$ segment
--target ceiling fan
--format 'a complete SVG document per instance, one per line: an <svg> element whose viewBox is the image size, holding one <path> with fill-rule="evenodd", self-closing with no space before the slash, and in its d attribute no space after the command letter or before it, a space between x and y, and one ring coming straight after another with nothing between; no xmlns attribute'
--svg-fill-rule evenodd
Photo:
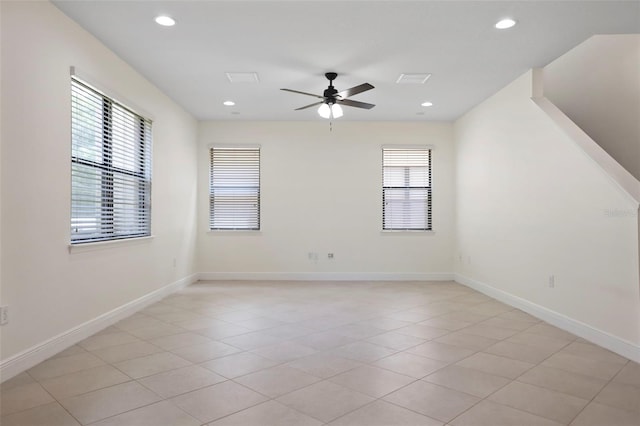
<svg viewBox="0 0 640 426"><path fill-rule="evenodd" d="M344 114L340 105L366 109L374 108L374 104L367 103L351 100L347 98L374 88L374 86L368 83L364 83L346 90L338 92L334 87L332 83L337 78L338 74L334 72L328 72L324 75L329 81L329 86L324 91L323 96L290 89L281 89L281 90L315 97L323 100L295 109L296 111L313 107L319 105L318 114L324 118L339 118Z"/></svg>

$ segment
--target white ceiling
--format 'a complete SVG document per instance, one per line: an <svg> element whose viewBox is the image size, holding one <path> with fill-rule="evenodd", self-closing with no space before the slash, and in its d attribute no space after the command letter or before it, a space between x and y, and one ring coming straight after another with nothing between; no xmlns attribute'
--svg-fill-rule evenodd
<svg viewBox="0 0 640 426"><path fill-rule="evenodd" d="M314 108L302 111L293 111L298 107L312 103L315 98L279 91L286 88L321 94L328 84L323 74L330 70L340 73L334 85L339 91L368 81L377 88L351 99L377 104L371 111L346 108L343 120L454 120L530 68L543 66L594 34L640 33L640 1L275 1L74 1L54 0L56 6L94 35L198 119L203 120L320 120ZM259 84L230 84L225 72L258 72ZM425 85L395 84L400 73L433 73ZM518 26L501 32L493 27L496 21L507 16L518 19ZM152 19L159 14L168 14L178 22L173 28L159 27ZM236 101L235 107L222 106L224 100ZM435 104L431 108L420 107L427 99Z"/></svg>

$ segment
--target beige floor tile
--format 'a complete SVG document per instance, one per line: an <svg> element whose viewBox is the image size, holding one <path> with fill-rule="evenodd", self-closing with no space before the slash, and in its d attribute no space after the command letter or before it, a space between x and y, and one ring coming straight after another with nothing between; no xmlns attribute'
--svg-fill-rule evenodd
<svg viewBox="0 0 640 426"><path fill-rule="evenodd" d="M143 385L164 398L168 398L225 381L225 378L199 366L190 366L157 374L137 380Z"/></svg>
<svg viewBox="0 0 640 426"><path fill-rule="evenodd" d="M418 346L410 348L406 352L425 357L449 363L458 361L467 357L475 353L475 351L457 346L445 344L433 341L430 341Z"/></svg>
<svg viewBox="0 0 640 426"><path fill-rule="evenodd" d="M192 346L189 346L172 349L171 352L188 361L195 363L199 363L237 353L242 352L241 349L216 341L209 341L209 342Z"/></svg>
<svg viewBox="0 0 640 426"><path fill-rule="evenodd" d="M360 340L379 335L386 331L371 325L363 324L348 324L350 325L341 326L336 328L332 330L336 333L353 339Z"/></svg>
<svg viewBox="0 0 640 426"><path fill-rule="evenodd" d="M446 423L468 409L480 400L476 397L440 386L422 381L417 381L385 397L384 400Z"/></svg>
<svg viewBox="0 0 640 426"><path fill-rule="evenodd" d="M348 388L376 398L379 398L411 383L416 380L414 378L373 366L363 366L340 374L329 379L332 382Z"/></svg>
<svg viewBox="0 0 640 426"><path fill-rule="evenodd" d="M206 344L212 342L212 340L208 338L198 334L188 332L186 333L179 333L150 340L149 343L169 351L180 348L190 346Z"/></svg>
<svg viewBox="0 0 640 426"><path fill-rule="evenodd" d="M35 383L35 381L27 372L23 372L15 376L10 379L6 380L0 384L0 392L4 392L9 390L15 387L33 383Z"/></svg>
<svg viewBox="0 0 640 426"><path fill-rule="evenodd" d="M491 374L497 375L512 379L516 378L535 366L535 364L515 360L482 352L479 352L463 360L459 361L456 365L481 371Z"/></svg>
<svg viewBox="0 0 640 426"><path fill-rule="evenodd" d="M443 426L442 422L436 420L381 400L378 400L341 417L328 424L331 426L428 426Z"/></svg>
<svg viewBox="0 0 640 426"><path fill-rule="evenodd" d="M246 350L256 349L260 347L269 346L283 341L283 339L270 335L262 331L255 331L236 336L230 337L222 340L224 343Z"/></svg>
<svg viewBox="0 0 640 426"><path fill-rule="evenodd" d="M91 426L200 426L201 422L178 408L169 401L163 401L149 405L105 419L96 423L92 423Z"/></svg>
<svg viewBox="0 0 640 426"><path fill-rule="evenodd" d="M294 324L286 324L267 329L264 333L283 339L293 339L315 333L317 331Z"/></svg>
<svg viewBox="0 0 640 426"><path fill-rule="evenodd" d="M436 317L443 319L450 319L459 321L463 321L473 323L477 323L486 320L491 317L491 316L465 311L456 311L452 312Z"/></svg>
<svg viewBox="0 0 640 426"><path fill-rule="evenodd" d="M361 322L383 330L389 331L398 329L408 325L413 324L411 322L403 321L390 318L386 317L376 317L378 318L368 319Z"/></svg>
<svg viewBox="0 0 640 426"><path fill-rule="evenodd" d="M267 400L267 398L245 387L230 381L228 381L178 396L170 400L170 401L189 414L202 422L211 422L244 409L258 404Z"/></svg>
<svg viewBox="0 0 640 426"><path fill-rule="evenodd" d="M106 363L91 353L86 352L84 353L58 358L49 359L28 370L30 376L37 380L42 380L59 376L99 366Z"/></svg>
<svg viewBox="0 0 640 426"><path fill-rule="evenodd" d="M277 366L272 368L266 369L240 377L234 379L234 381L252 389L264 395L274 398L304 387L317 382L322 379L286 366Z"/></svg>
<svg viewBox="0 0 640 426"><path fill-rule="evenodd" d="M220 324L199 329L192 330L192 332L196 333L215 340L219 340L243 335L244 334L252 332L252 330L246 328L235 324L230 323L226 323L220 322Z"/></svg>
<svg viewBox="0 0 640 426"><path fill-rule="evenodd" d="M473 324L473 322L458 320L450 318L436 317L424 321L417 324L420 325L425 325L430 327L452 331L455 331L469 326Z"/></svg>
<svg viewBox="0 0 640 426"><path fill-rule="evenodd" d="M395 330L397 333L411 336L427 340L435 339L436 338L447 334L450 332L449 330L432 327L422 324L414 324Z"/></svg>
<svg viewBox="0 0 640 426"><path fill-rule="evenodd" d="M427 376L423 380L482 398L486 397L509 383L509 380L503 377L457 366L452 365Z"/></svg>
<svg viewBox="0 0 640 426"><path fill-rule="evenodd" d="M544 361L541 365L561 369L567 371L607 380L612 378L623 368L624 364L602 361L598 361L569 354L561 351L553 355Z"/></svg>
<svg viewBox="0 0 640 426"><path fill-rule="evenodd" d="M482 350L498 342L499 340L465 333L457 331L435 339L436 342L457 346L476 351Z"/></svg>
<svg viewBox="0 0 640 426"><path fill-rule="evenodd" d="M135 382L125 383L64 399L60 401L61 405L65 407L71 414L83 424L87 424L143 406L159 401L161 398L152 392Z"/></svg>
<svg viewBox="0 0 640 426"><path fill-rule="evenodd" d="M630 411L635 411L640 413L640 387L616 382L611 382L597 395L594 401L607 405Z"/></svg>
<svg viewBox="0 0 640 426"><path fill-rule="evenodd" d="M559 369L541 366L537 366L518 377L518 381L531 384L586 399L591 399L608 383L604 380L564 371Z"/></svg>
<svg viewBox="0 0 640 426"><path fill-rule="evenodd" d="M27 383L17 386L15 386L7 390L3 390L0 394L0 406L3 416L49 403L55 400L39 383Z"/></svg>
<svg viewBox="0 0 640 426"><path fill-rule="evenodd" d="M393 354L398 352L392 349L362 341L358 341L332 350L331 354L346 358L347 358L362 362L372 362Z"/></svg>
<svg viewBox="0 0 640 426"><path fill-rule="evenodd" d="M527 329L528 333L538 334L550 337L574 341L578 337L573 334L546 323L539 323Z"/></svg>
<svg viewBox="0 0 640 426"><path fill-rule="evenodd" d="M367 339L368 342L396 350L405 350L421 344L426 341L423 339L408 335L392 332L385 332L387 333L380 334Z"/></svg>
<svg viewBox="0 0 640 426"><path fill-rule="evenodd" d="M535 323L542 322L537 318L517 309L514 310L498 315L497 318L501 318L509 320L525 321Z"/></svg>
<svg viewBox="0 0 640 426"><path fill-rule="evenodd" d="M311 334L297 338L295 341L309 347L319 350L327 350L355 342L355 339L339 334L332 330L327 331L315 332Z"/></svg>
<svg viewBox="0 0 640 426"><path fill-rule="evenodd" d="M562 352L565 353L590 359L597 361L624 364L628 363L627 359L603 348L592 344L576 342L575 341L562 349Z"/></svg>
<svg viewBox="0 0 640 426"><path fill-rule="evenodd" d="M272 367L278 363L251 353L245 352L214 359L201 364L201 366L206 368L228 378L233 378L241 376L267 368Z"/></svg>
<svg viewBox="0 0 640 426"><path fill-rule="evenodd" d="M176 323L185 321L194 320L201 318L203 316L190 311L183 310L181 311L171 312L159 314L154 315L155 318L160 320L166 323Z"/></svg>
<svg viewBox="0 0 640 426"><path fill-rule="evenodd" d="M509 384L489 397L491 401L505 405L562 423L567 424L573 420L576 416L589 402L588 400L579 398L532 385L521 383L516 381Z"/></svg>
<svg viewBox="0 0 640 426"><path fill-rule="evenodd" d="M99 389L130 381L132 379L117 369L110 365L101 366L41 381L41 385L53 396L58 400L68 397L78 395Z"/></svg>
<svg viewBox="0 0 640 426"><path fill-rule="evenodd" d="M405 352L401 352L382 359L372 364L391 371L418 379L423 377L446 366L446 362L434 360Z"/></svg>
<svg viewBox="0 0 640 426"><path fill-rule="evenodd" d="M160 348L147 342L141 341L131 343L99 349L91 352L108 363L116 363L118 362L162 352L163 350Z"/></svg>
<svg viewBox="0 0 640 426"><path fill-rule="evenodd" d="M78 343L79 346L86 350L91 351L108 347L139 341L139 339L126 332L121 331L113 333L94 335Z"/></svg>
<svg viewBox="0 0 640 426"><path fill-rule="evenodd" d="M254 331L263 330L269 329L274 327L287 324L286 322L270 318L262 317L254 317L256 318L247 319L240 321L234 321L234 323Z"/></svg>
<svg viewBox="0 0 640 426"><path fill-rule="evenodd" d="M161 324L151 325L133 329L128 331L128 333L139 338L140 339L147 340L160 337L167 336L174 334L184 333L186 330L180 327L170 324L164 322Z"/></svg>
<svg viewBox="0 0 640 426"><path fill-rule="evenodd" d="M636 411L628 411L595 402L592 402L582 411L570 425L573 426L636 426L640 424L640 414Z"/></svg>
<svg viewBox="0 0 640 426"><path fill-rule="evenodd" d="M93 336L97 336L107 334L119 333L123 331L118 328L117 328L114 326L109 326L105 328L94 334Z"/></svg>
<svg viewBox="0 0 640 426"><path fill-rule="evenodd" d="M570 340L562 339L531 333L524 331L506 339L508 342L543 348L545 349L558 351L572 342Z"/></svg>
<svg viewBox="0 0 640 426"><path fill-rule="evenodd" d="M556 349L552 349L534 346L529 346L505 341L501 341L485 349L484 352L512 359L536 364L540 363L556 352Z"/></svg>
<svg viewBox="0 0 640 426"><path fill-rule="evenodd" d="M294 409L324 422L328 422L373 401L374 399L366 395L327 381L322 381L278 398L278 401Z"/></svg>
<svg viewBox="0 0 640 426"><path fill-rule="evenodd" d="M191 363L169 352L159 353L120 362L112 364L117 368L134 379L137 379L162 372L184 367L191 365Z"/></svg>
<svg viewBox="0 0 640 426"><path fill-rule="evenodd" d="M472 325L461 330L463 333L479 336L486 337L498 340L502 340L506 338L510 337L519 332L516 330L493 326L482 323L483 324L478 324Z"/></svg>
<svg viewBox="0 0 640 426"><path fill-rule="evenodd" d="M6 416L2 416L1 423L4 426L81 426L60 404L54 402Z"/></svg>
<svg viewBox="0 0 640 426"><path fill-rule="evenodd" d="M634 385L640 387L640 364L631 361L625 365L625 366L617 375L613 380L614 382L627 384Z"/></svg>
<svg viewBox="0 0 640 426"><path fill-rule="evenodd" d="M173 323L173 324L186 330L192 331L210 328L221 327L233 324L218 319L207 317L203 317L201 318L188 320L184 321L180 321Z"/></svg>
<svg viewBox="0 0 640 426"><path fill-rule="evenodd" d="M114 326L114 327L124 331L128 331L133 330L138 328L154 326L159 325L163 325L163 322L155 318L146 315L140 314L133 315L118 322Z"/></svg>
<svg viewBox="0 0 640 426"><path fill-rule="evenodd" d="M406 311L401 311L385 315L387 318L414 323L417 323L423 321L438 315L426 312L420 312L405 310Z"/></svg>
<svg viewBox="0 0 640 426"><path fill-rule="evenodd" d="M276 343L275 345L267 346L256 349L251 352L268 359L278 362L287 362L295 359L313 355L318 351L309 347L295 342L286 341L284 342Z"/></svg>
<svg viewBox="0 0 640 426"><path fill-rule="evenodd" d="M244 410L209 424L208 426L321 426L322 422L305 415L282 404L276 401L269 401Z"/></svg>
<svg viewBox="0 0 640 426"><path fill-rule="evenodd" d="M55 355L50 358L51 359L75 355L87 352L85 349L77 345L73 345L59 352Z"/></svg>
<svg viewBox="0 0 640 426"><path fill-rule="evenodd" d="M457 426L555 426L561 426L562 424L536 415L485 400L475 406L452 421L450 425Z"/></svg>
<svg viewBox="0 0 640 426"><path fill-rule="evenodd" d="M519 331L523 331L529 329L536 324L529 321L521 321L514 319L510 319L504 318L497 316L499 317L492 317L480 322L479 325L484 325L497 327Z"/></svg>
<svg viewBox="0 0 640 426"><path fill-rule="evenodd" d="M307 357L298 359L286 364L288 366L305 372L320 378L328 378L353 369L362 366L363 364L357 361L324 353L320 353L309 357Z"/></svg>

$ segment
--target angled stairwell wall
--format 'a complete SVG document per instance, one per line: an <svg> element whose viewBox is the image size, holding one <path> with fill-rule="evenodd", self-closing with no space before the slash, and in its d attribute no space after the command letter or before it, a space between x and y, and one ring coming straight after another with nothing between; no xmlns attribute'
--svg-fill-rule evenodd
<svg viewBox="0 0 640 426"><path fill-rule="evenodd" d="M545 96L583 130L634 177L640 180L640 34L626 34L622 35L598 35L592 37L543 68Z"/></svg>
<svg viewBox="0 0 640 426"><path fill-rule="evenodd" d="M456 280L529 312L547 321L632 359L640 362L640 271L638 207L640 199L638 181L542 95L538 72L529 71L496 94L464 115L454 124L454 138L456 145ZM555 286L549 286L551 277Z"/></svg>

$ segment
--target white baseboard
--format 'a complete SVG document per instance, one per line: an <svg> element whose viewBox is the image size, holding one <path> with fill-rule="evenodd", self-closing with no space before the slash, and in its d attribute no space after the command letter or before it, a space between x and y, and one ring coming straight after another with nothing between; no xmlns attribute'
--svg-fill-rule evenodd
<svg viewBox="0 0 640 426"><path fill-rule="evenodd" d="M557 312L549 309L476 280L472 279L461 274L456 273L454 278L456 282L465 285L486 295L530 314L559 328L574 334L636 362L640 362L640 346L593 327L580 321L571 318Z"/></svg>
<svg viewBox="0 0 640 426"><path fill-rule="evenodd" d="M199 274L199 280L237 280L260 281L371 281L452 281L455 275L451 273L401 273L341 272L203 272Z"/></svg>
<svg viewBox="0 0 640 426"><path fill-rule="evenodd" d="M198 280L198 274L193 274L158 289L75 327L0 362L0 376L3 382L49 358L54 355L113 324L158 301L170 294Z"/></svg>

